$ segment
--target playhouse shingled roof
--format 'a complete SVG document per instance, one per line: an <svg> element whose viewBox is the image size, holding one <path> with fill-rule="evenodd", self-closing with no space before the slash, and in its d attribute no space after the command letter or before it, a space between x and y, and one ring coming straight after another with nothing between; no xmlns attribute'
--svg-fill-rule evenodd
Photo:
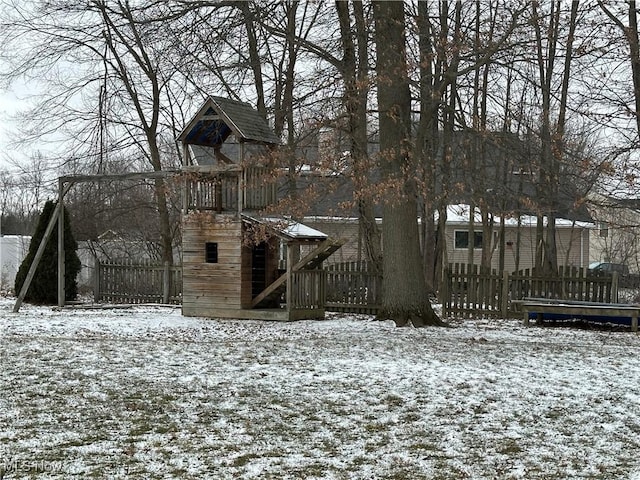
<svg viewBox="0 0 640 480"><path fill-rule="evenodd" d="M220 97L209 97L177 138L181 141L188 144L208 146L221 145L232 132L240 142L250 142L268 144L279 144L280 140L269 126L265 118L255 109L247 103Z"/></svg>

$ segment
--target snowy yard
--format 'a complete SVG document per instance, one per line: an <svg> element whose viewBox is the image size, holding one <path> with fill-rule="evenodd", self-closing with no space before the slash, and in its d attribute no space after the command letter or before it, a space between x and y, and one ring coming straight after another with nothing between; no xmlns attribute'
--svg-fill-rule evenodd
<svg viewBox="0 0 640 480"><path fill-rule="evenodd" d="M0 478L249 479L253 478L402 479L640 479L640 337L634 333L524 327L517 321L478 320L455 323L455 328L401 329L363 317L333 316L322 322L307 321L288 324L182 318L178 309L159 307L62 311L25 305L19 314L12 314L13 299L0 299L1 382L0 411Z"/></svg>

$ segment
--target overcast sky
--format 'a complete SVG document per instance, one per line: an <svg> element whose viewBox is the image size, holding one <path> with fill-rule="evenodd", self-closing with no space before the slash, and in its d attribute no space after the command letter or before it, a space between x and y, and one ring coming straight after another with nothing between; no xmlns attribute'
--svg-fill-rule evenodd
<svg viewBox="0 0 640 480"><path fill-rule="evenodd" d="M30 155L26 152L21 150L17 150L15 145L11 146L19 133L20 127L18 120L15 117L22 111L28 110L30 103L29 96L35 93L32 89L22 84L14 84L8 89L4 89L0 88L0 168L10 168L10 159L19 160L24 159ZM34 145L34 151L41 150L38 146Z"/></svg>
<svg viewBox="0 0 640 480"><path fill-rule="evenodd" d="M17 112L26 107L26 100L21 101L18 95L12 90L0 90L0 167L3 168L6 166L8 159L18 155L16 151L9 148L9 145L16 134L17 124L12 118Z"/></svg>
<svg viewBox="0 0 640 480"><path fill-rule="evenodd" d="M0 158L3 160L7 152L10 133L9 135L10 124L7 118L10 112L14 111L16 107L16 101L14 96L9 92L0 90Z"/></svg>

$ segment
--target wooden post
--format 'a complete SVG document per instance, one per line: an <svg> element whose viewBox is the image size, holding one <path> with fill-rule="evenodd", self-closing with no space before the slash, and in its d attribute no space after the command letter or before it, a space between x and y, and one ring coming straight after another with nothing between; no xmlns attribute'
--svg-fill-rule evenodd
<svg viewBox="0 0 640 480"><path fill-rule="evenodd" d="M163 304L169 304L170 288L170 266L168 261L164 261L163 278Z"/></svg>
<svg viewBox="0 0 640 480"><path fill-rule="evenodd" d="M63 307L65 304L66 295L65 288L65 266L64 223L64 209L63 200L64 192L63 194L64 181L59 178L59 187L58 204L59 208L58 219L58 307Z"/></svg>
<svg viewBox="0 0 640 480"><path fill-rule="evenodd" d="M442 316L447 319L448 313L448 309L450 297L450 292L449 288L450 280L450 268L445 267L444 269L443 280L441 285L440 294L440 300L442 307Z"/></svg>
<svg viewBox="0 0 640 480"><path fill-rule="evenodd" d="M99 260L96 258L94 258L94 301L98 303L101 299L100 288L101 288L100 281L101 268Z"/></svg>
<svg viewBox="0 0 640 480"><path fill-rule="evenodd" d="M241 166L241 170L238 174L238 208L237 212L239 218L244 208L244 198L245 200L244 192L245 187L246 189L246 184L244 176L246 169L246 165L244 164L245 156L245 147L244 142L240 142L239 157L239 165Z"/></svg>
<svg viewBox="0 0 640 480"><path fill-rule="evenodd" d="M509 271L503 271L502 282L502 319L506 319L508 315L509 298Z"/></svg>
<svg viewBox="0 0 640 480"><path fill-rule="evenodd" d="M245 194L246 183L244 177L246 171L244 167L239 173L237 179L237 186L238 190L237 197L238 206L237 213L239 217L244 209L245 197L244 192Z"/></svg>
<svg viewBox="0 0 640 480"><path fill-rule="evenodd" d="M219 176L215 176L215 200L216 206L215 211L220 214L223 210L222 201L223 203L223 196L222 192L223 184L222 178Z"/></svg>
<svg viewBox="0 0 640 480"><path fill-rule="evenodd" d="M189 196L188 192L190 187L191 181L187 176L183 174L180 178L181 178L182 182L182 196L181 194L182 199L181 212L183 216L189 210Z"/></svg>
<svg viewBox="0 0 640 480"><path fill-rule="evenodd" d="M631 323L631 327L632 331L637 333L638 331L638 313L636 310L633 314Z"/></svg>
<svg viewBox="0 0 640 480"><path fill-rule="evenodd" d="M295 247L291 244L287 244L287 260L286 283L286 306L287 312L291 312L292 308L293 294L293 287L292 283L293 273L293 268L296 262Z"/></svg>

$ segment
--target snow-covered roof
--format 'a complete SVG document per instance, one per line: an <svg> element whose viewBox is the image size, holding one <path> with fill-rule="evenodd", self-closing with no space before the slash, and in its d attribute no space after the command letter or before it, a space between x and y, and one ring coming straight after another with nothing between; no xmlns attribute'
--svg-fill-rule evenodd
<svg viewBox="0 0 640 480"><path fill-rule="evenodd" d="M467 225L469 221L469 206L464 204L449 205L447 212L447 225ZM318 216L305 216L305 220L311 222L358 223L358 217ZM596 224L589 222L574 221L561 218L556 218L556 225L562 227L592 228L596 228ZM537 223L537 216L522 215L520 224L524 226L535 226ZM518 221L517 217L507 217L505 220L505 225L514 227L518 225ZM481 224L482 220L480 211L477 207L474 212L474 222ZM494 216L495 223L499 225L503 219L498 216ZM375 218L378 223L382 222L382 218ZM545 226L547 222L546 217L543 217Z"/></svg>
<svg viewBox="0 0 640 480"><path fill-rule="evenodd" d="M294 240L324 240L328 238L328 235L318 230L303 224L287 218L273 217L263 217L261 218L253 217L243 214L242 217L250 222L265 225L279 234Z"/></svg>
<svg viewBox="0 0 640 480"><path fill-rule="evenodd" d="M287 221L287 224L281 229L282 233L283 233L294 238L304 238L309 239L314 238L321 238L325 239L329 237L324 233L320 231L308 226L298 222L292 221Z"/></svg>
<svg viewBox="0 0 640 480"><path fill-rule="evenodd" d="M469 212L470 206L465 204L458 204L454 205L449 205L447 209L447 224L458 225L467 225L469 222ZM588 222L575 221L561 218L556 218L556 226L570 228L570 227L585 228L596 228L595 224ZM528 215L522 215L520 218L520 225L525 226L535 226L539 217ZM505 226L512 226L514 227L518 225L518 217L514 216L504 218ZM474 222L480 224L482 220L480 209L477 206L474 210ZM504 219L499 216L494 216L494 222L499 225ZM547 217L544 215L543 220L544 225L547 226Z"/></svg>

